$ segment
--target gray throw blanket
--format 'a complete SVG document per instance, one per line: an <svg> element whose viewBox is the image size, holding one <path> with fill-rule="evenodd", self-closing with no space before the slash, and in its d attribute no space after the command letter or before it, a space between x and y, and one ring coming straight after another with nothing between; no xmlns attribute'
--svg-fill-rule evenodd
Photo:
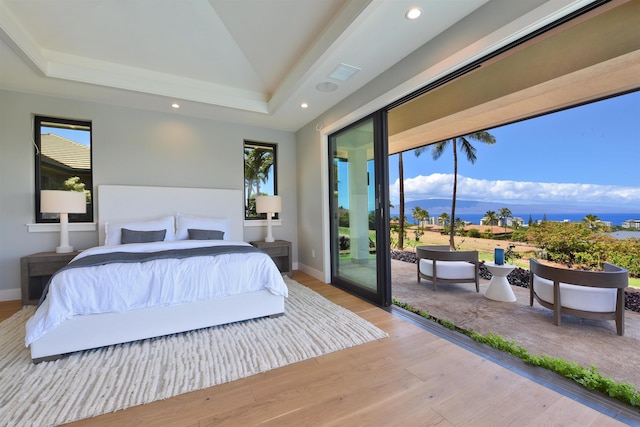
<svg viewBox="0 0 640 427"><path fill-rule="evenodd" d="M38 306L42 304L46 298L51 280L58 274L64 271L76 268L89 267L118 263L143 263L155 260L168 259L182 259L191 257L214 256L236 253L248 253L263 252L252 246L222 245L220 246L215 246L179 249L174 249L152 252L113 252L101 254L91 255L72 261L52 276L43 290Z"/></svg>

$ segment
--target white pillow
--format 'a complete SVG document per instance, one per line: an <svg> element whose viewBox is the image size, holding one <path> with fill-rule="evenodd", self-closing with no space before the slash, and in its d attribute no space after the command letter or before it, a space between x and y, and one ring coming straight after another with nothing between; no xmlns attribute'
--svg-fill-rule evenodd
<svg viewBox="0 0 640 427"><path fill-rule="evenodd" d="M175 224L173 216L168 216L153 220L139 221L105 223L105 245L116 245L121 244L121 232L122 228L138 231L149 231L166 230L164 241L171 241L175 239Z"/></svg>
<svg viewBox="0 0 640 427"><path fill-rule="evenodd" d="M230 224L228 218L222 218L206 217L184 214L178 213L176 216L176 231L175 240L185 240L189 238L188 229L216 230L224 232L223 240L229 240L229 230Z"/></svg>

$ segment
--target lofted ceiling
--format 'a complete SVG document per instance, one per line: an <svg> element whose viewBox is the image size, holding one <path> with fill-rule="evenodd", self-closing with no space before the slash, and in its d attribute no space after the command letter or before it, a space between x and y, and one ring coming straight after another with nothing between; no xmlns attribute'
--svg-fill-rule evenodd
<svg viewBox="0 0 640 427"><path fill-rule="evenodd" d="M347 97L418 49L426 45L455 24L476 14L490 2L513 5L499 0L145 0L0 0L0 88L170 112L174 102L182 106L174 113L226 120L295 131ZM489 51L591 1L585 0L521 0L512 7L522 11L511 23L488 29L486 39L469 46L462 58L443 58L440 74ZM410 6L419 6L424 13L412 22L404 17ZM425 75L412 85L423 84L435 76ZM356 72L347 80L344 73L350 70ZM409 88L403 88L396 95L403 96ZM484 16L484 25L491 26L491 21Z"/></svg>

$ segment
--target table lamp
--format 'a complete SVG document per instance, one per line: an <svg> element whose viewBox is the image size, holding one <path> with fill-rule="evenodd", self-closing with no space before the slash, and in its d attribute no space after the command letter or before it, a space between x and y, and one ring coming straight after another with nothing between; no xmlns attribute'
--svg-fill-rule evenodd
<svg viewBox="0 0 640 427"><path fill-rule="evenodd" d="M66 253L73 252L73 247L69 245L68 213L86 213L86 197L84 192L52 190L41 190L41 198L40 209L41 213L59 213L60 217L60 245L56 249L56 253Z"/></svg>
<svg viewBox="0 0 640 427"><path fill-rule="evenodd" d="M256 197L256 213L267 213L267 237L265 238L265 242L274 242L274 239L272 235L272 218L273 214L281 211L281 196L260 196Z"/></svg>

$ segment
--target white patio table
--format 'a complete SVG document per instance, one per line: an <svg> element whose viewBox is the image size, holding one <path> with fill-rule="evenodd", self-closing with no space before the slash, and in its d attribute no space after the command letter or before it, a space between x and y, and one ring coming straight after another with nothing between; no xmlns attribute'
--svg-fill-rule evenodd
<svg viewBox="0 0 640 427"><path fill-rule="evenodd" d="M498 301L507 302L513 302L517 301L514 293L506 277L509 273L515 269L515 265L505 264L500 265L490 262L485 262L485 265L492 275L488 288L484 295L487 298Z"/></svg>

